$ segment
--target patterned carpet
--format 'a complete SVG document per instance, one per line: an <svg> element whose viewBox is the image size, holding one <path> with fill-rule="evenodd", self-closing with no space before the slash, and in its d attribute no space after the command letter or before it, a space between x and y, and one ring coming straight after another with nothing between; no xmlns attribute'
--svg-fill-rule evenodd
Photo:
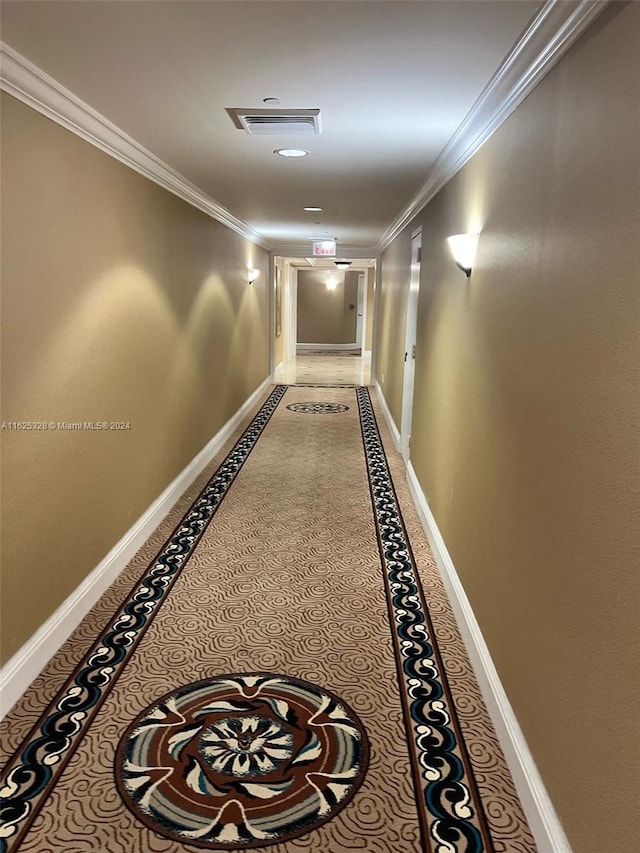
<svg viewBox="0 0 640 853"><path fill-rule="evenodd" d="M365 388L279 385L178 504L1 725L6 764L0 792L4 799L0 850L36 853L175 853L179 851L267 849L273 853L367 851L378 853L534 853L533 843L404 480L402 464L385 431Z"/></svg>

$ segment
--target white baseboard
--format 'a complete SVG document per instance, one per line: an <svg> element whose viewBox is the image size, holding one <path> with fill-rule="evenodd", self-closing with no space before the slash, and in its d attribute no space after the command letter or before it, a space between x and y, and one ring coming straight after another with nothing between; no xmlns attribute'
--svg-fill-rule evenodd
<svg viewBox="0 0 640 853"><path fill-rule="evenodd" d="M388 426L392 434L396 449L401 453L401 438L400 433L394 421L389 409L383 392L379 382L375 380L374 385L377 395L378 401L382 409Z"/></svg>
<svg viewBox="0 0 640 853"><path fill-rule="evenodd" d="M430 544L437 565L441 573L448 596L480 688L506 759L539 853L571 853L571 848L506 694L469 601L410 460L407 464L407 479L413 500ZM394 439L396 449L400 450L400 435L392 417L380 385L376 380L375 387L385 419Z"/></svg>
<svg viewBox="0 0 640 853"><path fill-rule="evenodd" d="M273 381L270 375L251 395L236 413L194 458L154 502L73 592L5 665L0 673L0 719L6 714L72 633L85 616L150 536L180 497L227 441L250 409Z"/></svg>
<svg viewBox="0 0 640 853"><path fill-rule="evenodd" d="M412 496L443 579L461 635L464 641L477 679L506 759L530 827L540 853L571 853L570 846L501 682L473 611L411 463L407 467L407 477Z"/></svg>
<svg viewBox="0 0 640 853"><path fill-rule="evenodd" d="M320 343L316 344L312 343L298 343L296 346L299 351L309 350L351 350L360 348L360 345L356 342L351 343L334 344Z"/></svg>

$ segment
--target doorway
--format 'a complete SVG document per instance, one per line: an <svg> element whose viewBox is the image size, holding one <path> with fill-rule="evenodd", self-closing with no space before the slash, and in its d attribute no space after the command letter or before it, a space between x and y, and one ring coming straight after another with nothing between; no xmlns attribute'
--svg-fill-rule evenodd
<svg viewBox="0 0 640 853"><path fill-rule="evenodd" d="M405 343L401 430L401 451L404 459L408 462L410 455L410 446L415 374L415 362L418 303L420 280L421 251L422 231L420 229L412 234L411 249L410 279L407 306L406 333Z"/></svg>
<svg viewBox="0 0 640 853"><path fill-rule="evenodd" d="M272 320L273 336L272 349L275 355L282 353L282 362L275 362L275 381L291 384L299 383L369 385L371 381L371 368L375 285L374 284L374 259L355 259L350 262L355 267L345 272L336 270L334 264L300 257L283 257L273 255L274 268L281 268L280 276L274 271ZM313 287L314 278L319 285L315 306L309 306L309 294L303 293L305 286ZM332 304L340 318L333 317L335 328L327 330L326 325L331 319L328 309ZM277 323L277 289L278 277L281 283L280 302L281 324ZM281 328L282 344L277 344L276 328Z"/></svg>
<svg viewBox="0 0 640 853"><path fill-rule="evenodd" d="M356 317L356 344L360 347L361 355L364 350L364 337L366 306L366 286L365 273L362 272L358 274Z"/></svg>

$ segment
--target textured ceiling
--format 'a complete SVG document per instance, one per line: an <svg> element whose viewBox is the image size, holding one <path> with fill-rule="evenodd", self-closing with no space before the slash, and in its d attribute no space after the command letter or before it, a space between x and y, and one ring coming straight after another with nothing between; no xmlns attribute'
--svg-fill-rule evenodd
<svg viewBox="0 0 640 853"><path fill-rule="evenodd" d="M524 0L445 2L390 0L291 0L287 2L191 0L108 0L25 2L2 2L2 37L5 42L72 91L271 242L290 243L325 233L368 254L385 230L419 188L433 162L541 4ZM236 128L225 110L230 107L264 107L263 98L280 97L283 107L321 108L323 129L318 137L251 136ZM276 147L304 147L310 156L288 161L272 154ZM325 208L320 215L302 211L309 204Z"/></svg>

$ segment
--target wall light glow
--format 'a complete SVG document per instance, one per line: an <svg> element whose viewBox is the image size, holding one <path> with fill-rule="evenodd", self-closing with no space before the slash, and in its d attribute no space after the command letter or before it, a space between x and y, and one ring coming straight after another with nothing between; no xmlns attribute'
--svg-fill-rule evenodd
<svg viewBox="0 0 640 853"><path fill-rule="evenodd" d="M452 255L457 266L465 273L467 277L470 277L477 249L479 234L475 233L453 235L447 238Z"/></svg>

